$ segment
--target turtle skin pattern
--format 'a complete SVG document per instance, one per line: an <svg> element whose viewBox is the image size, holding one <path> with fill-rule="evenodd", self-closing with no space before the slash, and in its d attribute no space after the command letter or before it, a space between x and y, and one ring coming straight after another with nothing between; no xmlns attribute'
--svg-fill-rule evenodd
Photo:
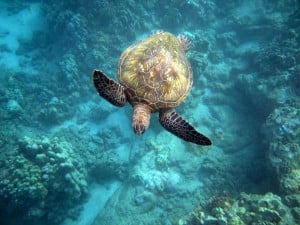
<svg viewBox="0 0 300 225"><path fill-rule="evenodd" d="M200 145L210 145L212 144L210 140L205 136L200 133L193 128L190 124L174 111L170 111L168 112L164 112L159 114L159 119L162 126L167 130L177 136L188 142L191 142Z"/></svg>
<svg viewBox="0 0 300 225"><path fill-rule="evenodd" d="M116 106L123 107L126 103L126 97L124 91L124 87L121 85L117 83L112 79L108 78L104 73L98 70L94 70L93 75L93 79L95 87L97 90L100 96L101 96L112 104Z"/></svg>

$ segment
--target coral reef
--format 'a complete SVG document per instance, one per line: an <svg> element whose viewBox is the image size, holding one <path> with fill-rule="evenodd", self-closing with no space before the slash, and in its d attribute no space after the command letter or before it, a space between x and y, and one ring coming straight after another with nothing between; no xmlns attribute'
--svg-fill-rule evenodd
<svg viewBox="0 0 300 225"><path fill-rule="evenodd" d="M39 136L31 137L26 136L18 141L18 150L15 154L11 155L1 162L0 185L0 197L2 201L7 203L6 213L20 211L20 217L32 221L43 219L47 219L51 224L60 222L63 218L63 212L67 212L68 208L72 208L75 204L82 200L86 194L87 188L87 182L86 178L87 172L82 161L74 154L73 145L63 141L56 137L50 138L44 136L40 137ZM60 204L56 204L57 200L65 199Z"/></svg>
<svg viewBox="0 0 300 225"><path fill-rule="evenodd" d="M145 188L155 192L164 191L176 188L180 181L180 175L177 173L173 171L168 171L150 170L144 171L139 168L135 170L139 171L137 176L140 181L145 187Z"/></svg>
<svg viewBox="0 0 300 225"><path fill-rule="evenodd" d="M277 176L278 181L280 190L283 194L300 194L300 143L300 116L299 103L294 101L290 101L290 103L286 104L275 109L269 116L264 126L264 132L267 138L268 142L268 159L275 172Z"/></svg>
<svg viewBox="0 0 300 225"><path fill-rule="evenodd" d="M96 158L96 159L89 167L89 174L91 178L89 178L96 181L102 181L114 179L121 180L123 181L127 179L128 175L128 163L125 161L121 160L119 156L113 151L106 151L102 153Z"/></svg>
<svg viewBox="0 0 300 225"><path fill-rule="evenodd" d="M58 224L68 216L75 220L86 197L88 188L94 182L101 184L105 181L120 180L122 184L107 202L93 224L125 224L166 225L175 224L185 215L190 215L180 220L178 224L230 224L234 225L259 224L300 224L300 132L299 128L300 60L299 0L275 1L252 1L173 0L165 4L161 1L118 1L100 0L90 1L77 0L70 1L31 3L13 1L1 4L0 15L0 128L0 222L7 224ZM90 74L94 68L98 68L115 77L120 54L131 43L158 29L162 29L177 34L183 33L191 40L192 46L188 53L194 74L194 86L188 98L177 110L194 125L213 139L213 146L207 150L183 143L162 130L154 114L151 128L142 138L135 137L131 128L131 110L128 106L119 110L99 99L92 85Z"/></svg>
<svg viewBox="0 0 300 225"><path fill-rule="evenodd" d="M51 98L49 102L45 103L43 108L41 108L37 114L37 118L42 124L47 125L52 125L61 124L72 115L72 113L68 107L68 105L62 100L60 100L55 96Z"/></svg>
<svg viewBox="0 0 300 225"><path fill-rule="evenodd" d="M178 221L178 225L207 225L212 224L221 225L236 225L259 224L281 225L286 224L293 225L297 220L293 218L291 210L285 205L280 197L271 193L268 193L264 195L258 195L242 193L238 198L232 198L223 194L217 195L207 201L208 202L202 206L200 206L196 209L185 219L181 219Z"/></svg>

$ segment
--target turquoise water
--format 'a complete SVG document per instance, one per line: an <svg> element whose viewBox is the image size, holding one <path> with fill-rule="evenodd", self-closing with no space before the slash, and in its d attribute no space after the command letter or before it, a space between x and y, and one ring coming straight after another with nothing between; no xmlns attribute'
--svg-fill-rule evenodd
<svg viewBox="0 0 300 225"><path fill-rule="evenodd" d="M0 1L0 208L0 223L8 225L29 224L50 225L94 225L117 224L145 225L272 224L300 224L300 54L300 6L297 0L277 1L247 1L241 0L219 1L194 0L148 1L56 1ZM117 79L118 62L121 54L128 46L151 35L159 29L176 35L183 34L193 43L187 53L193 72L193 86L187 98L175 110L198 130L212 140L212 146L201 146L184 141L167 131L160 125L158 113L151 115L149 129L141 136L136 136L131 126L133 110L130 104L120 107L114 106L98 95L93 83L92 75L93 69L100 69L113 79Z"/></svg>

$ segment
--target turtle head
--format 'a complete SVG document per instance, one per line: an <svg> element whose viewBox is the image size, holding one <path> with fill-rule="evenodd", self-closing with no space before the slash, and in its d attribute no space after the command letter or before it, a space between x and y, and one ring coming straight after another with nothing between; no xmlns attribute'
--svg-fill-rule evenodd
<svg viewBox="0 0 300 225"><path fill-rule="evenodd" d="M140 136L141 135L146 131L149 125L151 111L149 106L145 104L138 104L134 106L133 118L132 125L133 128L135 133Z"/></svg>

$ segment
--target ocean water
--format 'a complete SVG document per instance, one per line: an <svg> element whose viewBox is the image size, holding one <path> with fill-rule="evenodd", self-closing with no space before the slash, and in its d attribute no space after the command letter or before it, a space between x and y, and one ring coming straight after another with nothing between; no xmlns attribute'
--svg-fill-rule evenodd
<svg viewBox="0 0 300 225"><path fill-rule="evenodd" d="M0 224L11 225L104 225L108 224L129 225L221 225L276 224L295 225L300 223L300 3L296 0L275 1L263 0L246 1L242 0L172 0L168 1L148 0L110 1L106 0L90 1L0 1ZM191 46L186 54L193 72L193 86L188 96L175 110L196 129L211 139L212 146L202 146L187 142L170 133L160 125L158 113L151 114L150 126L142 136L135 135L132 126L133 109L130 104L118 108L98 95L93 83L92 75L94 68L103 71L112 79L117 80L118 63L122 53L127 47L144 39L159 30L169 32L175 35L183 34L190 40Z"/></svg>

